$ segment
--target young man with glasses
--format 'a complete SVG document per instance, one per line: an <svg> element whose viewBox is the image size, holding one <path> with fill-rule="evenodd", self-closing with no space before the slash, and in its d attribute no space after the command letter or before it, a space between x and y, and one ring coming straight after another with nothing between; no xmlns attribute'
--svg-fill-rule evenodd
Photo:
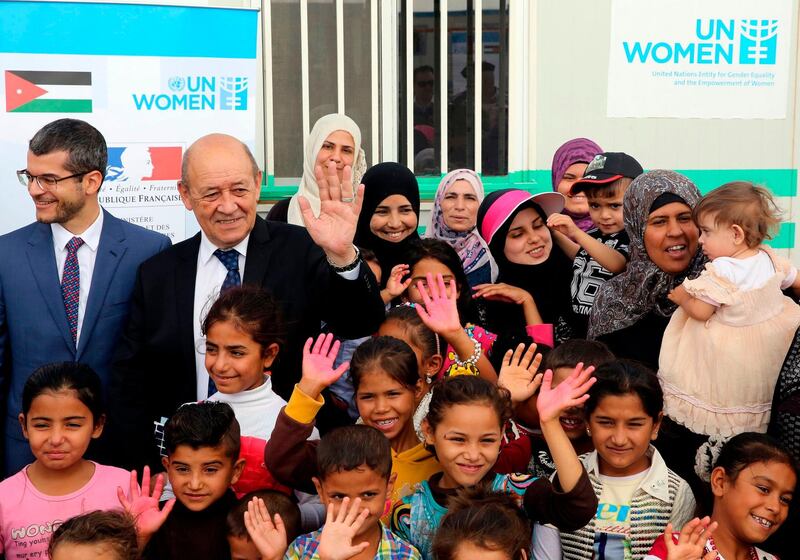
<svg viewBox="0 0 800 560"><path fill-rule="evenodd" d="M111 357L126 319L137 269L140 263L170 245L167 237L116 218L101 208L98 199L107 165L107 146L102 134L88 123L74 119L60 119L42 127L30 141L26 168L16 172L20 183L26 188L34 203L36 222L0 237L0 369L7 378L3 380L6 417L4 427L4 474L12 474L33 460L29 447L22 436L17 418L21 405L22 388L30 373L45 363L76 360L90 365L108 388Z"/></svg>

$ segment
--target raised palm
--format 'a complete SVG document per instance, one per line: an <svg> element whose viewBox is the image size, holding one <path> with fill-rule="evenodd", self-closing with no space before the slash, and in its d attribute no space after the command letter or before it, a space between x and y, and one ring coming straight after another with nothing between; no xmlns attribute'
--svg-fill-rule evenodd
<svg viewBox="0 0 800 560"><path fill-rule="evenodd" d="M337 368L333 369L333 364L338 353L340 345L339 341L334 339L332 334L319 334L316 340L309 338L304 345L302 367L301 388L308 394L315 397L320 392L340 378L349 366L349 362L344 362Z"/></svg>
<svg viewBox="0 0 800 560"><path fill-rule="evenodd" d="M512 401L516 403L523 402L533 396L541 384L543 375L537 372L542 360L542 354L536 353L537 345L533 343L525 350L525 344L519 344L515 350L509 349L504 356L498 379L498 385L508 390L511 396Z"/></svg>
<svg viewBox="0 0 800 560"><path fill-rule="evenodd" d="M361 502L360 498L356 498L351 505L349 497L345 497L339 507L338 513L334 516L333 509L333 504L328 504L326 521L321 534L318 550L320 560L346 560L361 553L369 546L368 542L362 542L353 546L353 540L369 515L369 510L360 508Z"/></svg>
<svg viewBox="0 0 800 560"><path fill-rule="evenodd" d="M565 410L580 406L589 398L588 391L597 379L591 375L595 368L591 366L584 368L582 363L578 363L571 375L553 389L552 385L553 371L548 369L544 374L537 402L537 408L541 422L557 420Z"/></svg>
<svg viewBox="0 0 800 560"><path fill-rule="evenodd" d="M143 470L142 486L138 486L136 471L131 472L129 492L130 499L125 494L121 487L117 489L118 498L122 506L134 519L136 523L137 533L142 536L148 537L156 533L163 524L175 504L175 499L168 500L163 509L159 510L159 502L164 486L164 478L162 474L157 475L156 479L151 492L150 483L150 468L146 465Z"/></svg>
<svg viewBox="0 0 800 560"><path fill-rule="evenodd" d="M298 200L304 223L309 234L317 245L321 247L329 256L346 256L352 249L358 218L363 200L364 185L360 185L354 192L352 181L352 171L350 166L345 166L341 182L338 177L335 162L329 162L326 170L319 166L315 166L315 177L319 187L320 203L320 212L318 218L314 213L308 200L301 195Z"/></svg>
<svg viewBox="0 0 800 560"><path fill-rule="evenodd" d="M261 555L262 560L278 560L282 558L288 546L286 530L281 516L276 513L273 521L266 505L261 497L254 497L248 504L248 509L244 514L244 523L250 537Z"/></svg>
<svg viewBox="0 0 800 560"><path fill-rule="evenodd" d="M716 560L717 554L713 551L706 552L706 544L717 526L716 522L710 522L709 516L702 519L695 518L684 525L678 537L678 542L674 542L672 524L668 523L663 537L665 546L667 550L667 560Z"/></svg>
<svg viewBox="0 0 800 560"><path fill-rule="evenodd" d="M436 273L435 281L432 274L428 273L426 278L427 286L420 281L416 283L423 302L415 307L424 324L433 331L440 334L457 331L462 328L458 312L455 280L450 279L449 294L441 273Z"/></svg>

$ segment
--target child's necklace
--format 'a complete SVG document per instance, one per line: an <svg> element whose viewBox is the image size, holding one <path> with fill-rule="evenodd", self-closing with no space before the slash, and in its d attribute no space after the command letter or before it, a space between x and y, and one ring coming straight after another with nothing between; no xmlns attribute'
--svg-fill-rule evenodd
<svg viewBox="0 0 800 560"><path fill-rule="evenodd" d="M714 542L713 537L709 537L707 544L707 548L711 551L716 553L717 560L725 560L725 559L718 550ZM755 546L749 546L749 552L750 560L759 560L756 550Z"/></svg>

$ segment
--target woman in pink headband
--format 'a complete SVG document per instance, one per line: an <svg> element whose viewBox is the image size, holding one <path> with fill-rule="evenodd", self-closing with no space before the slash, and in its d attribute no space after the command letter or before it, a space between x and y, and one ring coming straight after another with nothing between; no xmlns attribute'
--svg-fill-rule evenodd
<svg viewBox="0 0 800 560"><path fill-rule="evenodd" d="M490 305L488 321L491 332L520 332L521 325L534 340L552 346L554 342L553 328L565 314L570 312L570 285L572 274L572 262L553 241L552 235L546 225L547 215L562 211L565 197L558 193L542 193L535 195L516 189L505 189L488 194L479 208L477 228L481 236L487 244L498 266L498 284L484 284L476 287L476 296L495 302L512 303L522 307L522 316L507 305Z"/></svg>

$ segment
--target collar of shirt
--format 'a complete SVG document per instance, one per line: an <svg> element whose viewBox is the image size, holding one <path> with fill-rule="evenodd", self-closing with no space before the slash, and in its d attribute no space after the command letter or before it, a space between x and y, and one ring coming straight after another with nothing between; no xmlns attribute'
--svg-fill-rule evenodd
<svg viewBox="0 0 800 560"><path fill-rule="evenodd" d="M199 252L199 262L204 265L208 264L211 258L214 258L214 253L218 248L208 238L205 233L201 230L201 238ZM245 238L236 245L229 249L234 249L242 256L246 257L248 241L249 241L249 233Z"/></svg>
<svg viewBox="0 0 800 560"><path fill-rule="evenodd" d="M74 237L79 237L84 241L84 245L88 246L93 252L97 251L100 241L104 217L102 208L97 218L83 233L76 235L69 231L60 224L56 223L51 223L51 229L56 250L61 251L66 251L66 244Z"/></svg>

